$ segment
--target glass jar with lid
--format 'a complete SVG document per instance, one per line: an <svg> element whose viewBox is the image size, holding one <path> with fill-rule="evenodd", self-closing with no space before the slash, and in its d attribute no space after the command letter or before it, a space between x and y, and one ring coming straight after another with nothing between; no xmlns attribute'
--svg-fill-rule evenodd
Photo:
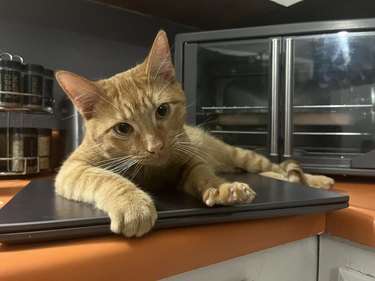
<svg viewBox="0 0 375 281"><path fill-rule="evenodd" d="M22 63L18 61L13 61L11 55L7 53L2 53L4 54L0 54L0 107L17 107L21 105L21 97L20 93L21 89L21 73ZM9 59L3 59L4 55L9 55Z"/></svg>
<svg viewBox="0 0 375 281"><path fill-rule="evenodd" d="M10 149L12 161L11 170L15 173L25 173L30 174L39 172L38 157L37 133L37 129L33 128L11 128L11 149Z"/></svg>
<svg viewBox="0 0 375 281"><path fill-rule="evenodd" d="M25 68L24 77L24 90L25 94L23 103L25 107L35 109L41 109L43 105L43 94L44 72L44 67L40 65L34 64L27 64Z"/></svg>

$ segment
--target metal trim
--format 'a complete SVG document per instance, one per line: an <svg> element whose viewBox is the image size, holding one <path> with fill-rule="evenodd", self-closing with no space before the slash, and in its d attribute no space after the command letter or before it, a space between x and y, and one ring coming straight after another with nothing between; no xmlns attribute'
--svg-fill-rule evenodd
<svg viewBox="0 0 375 281"><path fill-rule="evenodd" d="M279 152L278 138L279 134L278 130L279 126L279 82L280 68L279 70L280 64L280 49L281 51L280 42L281 38L271 38L271 55L272 53L271 60L271 102L270 115L271 119L270 130L270 156L278 156Z"/></svg>
<svg viewBox="0 0 375 281"><path fill-rule="evenodd" d="M293 45L293 38L286 38L285 41L285 112L284 135L284 157L291 157L292 155L293 146L292 142L293 140L293 54L294 50Z"/></svg>

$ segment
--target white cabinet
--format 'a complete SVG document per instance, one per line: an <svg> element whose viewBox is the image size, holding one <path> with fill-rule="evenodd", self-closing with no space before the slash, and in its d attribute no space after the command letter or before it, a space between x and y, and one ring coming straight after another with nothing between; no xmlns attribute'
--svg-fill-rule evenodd
<svg viewBox="0 0 375 281"><path fill-rule="evenodd" d="M375 281L375 249L368 247L346 240L328 235L321 235L320 241L319 268L319 281Z"/></svg>
<svg viewBox="0 0 375 281"><path fill-rule="evenodd" d="M338 270L338 281L375 281L375 278L370 276L351 269L344 267L340 267Z"/></svg>
<svg viewBox="0 0 375 281"><path fill-rule="evenodd" d="M242 281L246 280L267 281L317 281L318 237L311 237L305 239L293 242L229 260L201 268L165 279L162 281L200 281L204 280L221 281ZM246 243L251 243L251 241L246 241Z"/></svg>
<svg viewBox="0 0 375 281"><path fill-rule="evenodd" d="M215 264L184 273L161 280L163 281L199 281L203 280L224 281L317 281L375 281L375 249L333 236L325 234L318 237L312 237L282 245Z"/></svg>

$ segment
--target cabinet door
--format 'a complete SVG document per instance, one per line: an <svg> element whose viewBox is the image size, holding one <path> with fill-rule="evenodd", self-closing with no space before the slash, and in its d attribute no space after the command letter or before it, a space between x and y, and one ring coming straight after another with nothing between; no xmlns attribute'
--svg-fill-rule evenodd
<svg viewBox="0 0 375 281"><path fill-rule="evenodd" d="M184 273L160 280L162 281L252 281L317 281L317 264L318 246L316 237L310 237L305 239L300 240L257 252L200 268ZM244 243L251 243L251 241L244 241Z"/></svg>
<svg viewBox="0 0 375 281"><path fill-rule="evenodd" d="M375 281L375 278L369 275L364 274L358 271L353 270L349 268L343 267L342 267L338 269L338 281Z"/></svg>
<svg viewBox="0 0 375 281"><path fill-rule="evenodd" d="M284 156L298 159L305 167L315 171L336 172L341 170L351 172L352 160L375 149L375 141L374 137L375 125L375 33L365 32L357 33L340 32L333 34L293 37L285 39L285 68L286 72L285 81L285 107L286 115L290 117L285 119L285 129L286 141L284 147Z"/></svg>
<svg viewBox="0 0 375 281"><path fill-rule="evenodd" d="M347 240L326 234L320 235L319 264L318 280L327 281L375 281L375 248L363 245Z"/></svg>
<svg viewBox="0 0 375 281"><path fill-rule="evenodd" d="M203 126L213 134L227 143L248 148L278 158L278 152L277 136L278 132L278 107L280 39L274 38L261 40L220 42L195 44L186 44L184 51L184 87L188 100L188 118L190 122Z"/></svg>

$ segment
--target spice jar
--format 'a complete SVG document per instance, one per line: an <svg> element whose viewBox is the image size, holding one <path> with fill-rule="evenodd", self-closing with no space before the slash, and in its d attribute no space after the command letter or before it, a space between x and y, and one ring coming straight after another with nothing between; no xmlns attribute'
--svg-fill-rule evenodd
<svg viewBox="0 0 375 281"><path fill-rule="evenodd" d="M8 170L8 163L9 151L8 153L9 147L8 136L8 132L7 128L0 128L0 173L3 172L7 172Z"/></svg>
<svg viewBox="0 0 375 281"><path fill-rule="evenodd" d="M22 63L17 61L8 60L0 59L0 92L1 90L0 99L0 106L7 107L16 107L20 106L21 102L21 96L19 92L21 91L21 73ZM4 55L5 54L1 54L0 57ZM10 58L13 57L9 54Z"/></svg>
<svg viewBox="0 0 375 281"><path fill-rule="evenodd" d="M25 68L24 77L24 91L25 93L23 103L25 107L36 109L41 109L43 102L43 93L44 71L44 67L40 65L32 64L27 64Z"/></svg>
<svg viewBox="0 0 375 281"><path fill-rule="evenodd" d="M42 170L46 170L50 168L51 167L50 163L51 153L51 138L52 130L50 129L38 129L38 149L39 165L39 169Z"/></svg>
<svg viewBox="0 0 375 281"><path fill-rule="evenodd" d="M11 128L11 147L12 167L12 172L21 173L36 173L40 171L38 171L37 148L38 150L37 141L37 130L33 128Z"/></svg>

